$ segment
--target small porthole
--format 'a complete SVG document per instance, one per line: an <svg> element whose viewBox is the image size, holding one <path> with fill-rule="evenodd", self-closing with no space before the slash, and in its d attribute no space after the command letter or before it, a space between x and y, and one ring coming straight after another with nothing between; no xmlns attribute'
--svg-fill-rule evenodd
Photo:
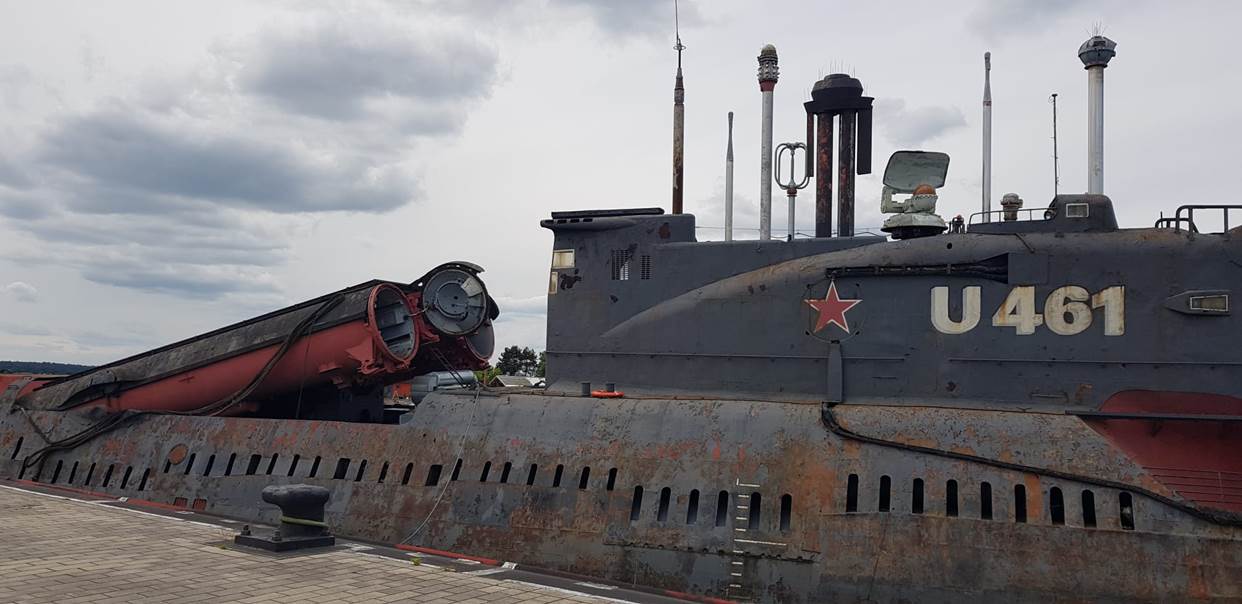
<svg viewBox="0 0 1242 604"><path fill-rule="evenodd" d="M209 476L211 471L213 467L216 456L213 454L209 456L209 457L202 474L205 477ZM92 467L93 470L93 464Z"/></svg>
<svg viewBox="0 0 1242 604"><path fill-rule="evenodd" d="M321 456L316 456L313 461L311 469L308 478L315 478L319 469L322 460Z"/></svg>
<svg viewBox="0 0 1242 604"><path fill-rule="evenodd" d="M132 466L127 466L122 478L120 486L121 489L126 489L132 474Z"/></svg>
<svg viewBox="0 0 1242 604"><path fill-rule="evenodd" d="M233 452L230 456L225 468L224 476L232 476L237 454Z"/></svg>
<svg viewBox="0 0 1242 604"><path fill-rule="evenodd" d="M254 454L250 456L245 473L245 475L254 475L257 473L261 460L261 456L257 454Z"/></svg>
<svg viewBox="0 0 1242 604"><path fill-rule="evenodd" d="M511 462L506 462L502 468L502 471L500 479L500 483L507 483L511 472L512 466Z"/></svg>
<svg viewBox="0 0 1242 604"><path fill-rule="evenodd" d="M637 486L634 488L632 501L630 519L632 523L638 521L641 515L641 510L643 494L643 490L641 486Z"/></svg>
<svg viewBox="0 0 1242 604"><path fill-rule="evenodd" d="M272 475L276 467L279 457L279 453L274 453L271 458L267 467L266 471L266 475Z"/></svg>
<svg viewBox="0 0 1242 604"><path fill-rule="evenodd" d="M461 470L463 466L463 459L459 458L455 463L454 468L451 474L450 480L455 481L459 480L459 475Z"/></svg>
<svg viewBox="0 0 1242 604"><path fill-rule="evenodd" d="M183 475L187 475L191 472L194 465L196 458L196 453L191 453L187 459L185 466L183 470Z"/></svg>
<svg viewBox="0 0 1242 604"><path fill-rule="evenodd" d="M606 486L606 491L612 491L614 490L618 472L618 469L614 467L609 470Z"/></svg>
<svg viewBox="0 0 1242 604"><path fill-rule="evenodd" d="M846 512L849 513L857 512L858 508L858 488L859 480L857 474L849 474L847 482L847 489Z"/></svg>
<svg viewBox="0 0 1242 604"><path fill-rule="evenodd" d="M891 480L889 476L886 475L881 477L880 482L880 490L877 509L881 512L886 512L890 511L891 505Z"/></svg>
<svg viewBox="0 0 1242 604"><path fill-rule="evenodd" d="M442 470L442 466L439 464L434 464L429 467L425 481L424 486L435 486L438 484Z"/></svg>
<svg viewBox="0 0 1242 604"><path fill-rule="evenodd" d="M538 466L539 465L531 463L529 469L526 484L528 486L534 485L537 476Z"/></svg>
<svg viewBox="0 0 1242 604"><path fill-rule="evenodd" d="M561 486L564 470L563 464L558 464L555 470L554 475L552 487L559 487Z"/></svg>
<svg viewBox="0 0 1242 604"><path fill-rule="evenodd" d="M360 463L354 479L355 482L359 482L363 479L366 469L368 462L365 458Z"/></svg>
<svg viewBox="0 0 1242 604"><path fill-rule="evenodd" d="M484 464L479 481L482 482L486 482L490 473L491 464L490 460Z"/></svg>
<svg viewBox="0 0 1242 604"><path fill-rule="evenodd" d="M914 478L911 495L911 512L915 514L922 514L924 510L924 481L920 478Z"/></svg>
<svg viewBox="0 0 1242 604"><path fill-rule="evenodd" d="M945 506L946 516L951 517L956 517L959 515L958 502L958 486L955 480L950 479L946 481L945 500Z"/></svg>
<svg viewBox="0 0 1242 604"><path fill-rule="evenodd" d="M339 458L333 477L333 479L340 480L345 479L348 473L348 469L351 461L350 458Z"/></svg>
<svg viewBox="0 0 1242 604"><path fill-rule="evenodd" d="M295 475L298 465L300 461L300 455L295 454L292 459L286 473L287 477L291 477Z"/></svg>
<svg viewBox="0 0 1242 604"><path fill-rule="evenodd" d="M761 514L761 506L762 502L760 493L755 492L751 494L749 502L748 519L748 530L757 530L760 528Z"/></svg>
<svg viewBox="0 0 1242 604"><path fill-rule="evenodd" d="M149 478L151 469L147 467L144 471L140 479L140 482L137 489L139 491L145 491Z"/></svg>
<svg viewBox="0 0 1242 604"><path fill-rule="evenodd" d="M986 482L982 482L980 486L980 518L987 520L993 519L993 506L992 489L990 483Z"/></svg>
<svg viewBox="0 0 1242 604"><path fill-rule="evenodd" d="M402 475L401 485L405 486L403 485L408 485L412 477L412 473L415 465L411 462L406 465Z"/></svg>
<svg viewBox="0 0 1242 604"><path fill-rule="evenodd" d="M584 466L581 472L578 487L580 490L584 490L588 488L590 472L590 466Z"/></svg>
<svg viewBox="0 0 1242 604"><path fill-rule="evenodd" d="M377 483L382 484L385 482L389 469L390 463L386 461L382 464L381 469L379 475L377 479Z"/></svg>
<svg viewBox="0 0 1242 604"><path fill-rule="evenodd" d="M699 502L699 491L697 489L690 491L688 502L686 520L686 525L694 525L697 521Z"/></svg>

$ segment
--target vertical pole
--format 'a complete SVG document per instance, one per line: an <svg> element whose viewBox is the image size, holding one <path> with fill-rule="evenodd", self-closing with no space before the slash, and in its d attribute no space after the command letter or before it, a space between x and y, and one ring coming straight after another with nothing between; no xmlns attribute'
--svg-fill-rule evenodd
<svg viewBox="0 0 1242 604"><path fill-rule="evenodd" d="M815 153L816 157L816 199L815 204L816 212L815 237L832 237L832 206L833 142L833 115L829 113L817 114L816 145Z"/></svg>
<svg viewBox="0 0 1242 604"><path fill-rule="evenodd" d="M728 141L726 157L725 178L725 241L733 241L733 176L734 168L733 145L733 118L734 114L731 110L728 114Z"/></svg>
<svg viewBox="0 0 1242 604"><path fill-rule="evenodd" d="M788 230L787 241L792 242L794 239L794 235L796 230L795 211L795 205L797 189L791 188L787 191L788 197ZM791 165L791 180L792 178L793 167Z"/></svg>
<svg viewBox="0 0 1242 604"><path fill-rule="evenodd" d="M674 93L673 154L673 173L672 214L683 214L683 175L684 108L684 90L682 72L679 64L677 71Z"/></svg>
<svg viewBox="0 0 1242 604"><path fill-rule="evenodd" d="M1059 166L1058 143L1057 120L1057 93L1052 93L1051 98L1052 107L1053 147L1054 171L1054 198L1059 194Z"/></svg>
<svg viewBox="0 0 1242 604"><path fill-rule="evenodd" d="M854 236L854 202L855 138L857 123L857 111L845 111L841 113L838 150L839 156L839 167L837 175L838 199L838 237L847 237Z"/></svg>
<svg viewBox="0 0 1242 604"><path fill-rule="evenodd" d="M769 240L771 236L771 198L773 178L772 168L773 138L773 103L774 89L779 77L778 58L775 47L769 44L763 47L758 58L758 81L762 96L761 145L760 232L760 240Z"/></svg>
<svg viewBox="0 0 1242 604"><path fill-rule="evenodd" d="M991 200L991 182L992 110L992 103L990 87L990 52L985 52L984 58L985 62L985 80L983 102L983 122L982 129L983 133L982 172L982 222L990 222Z"/></svg>
<svg viewBox="0 0 1242 604"><path fill-rule="evenodd" d="M1104 148L1104 65L1088 67L1088 133L1089 137L1088 160L1088 194L1104 194Z"/></svg>
<svg viewBox="0 0 1242 604"><path fill-rule="evenodd" d="M764 90L762 94L761 158L760 221L760 240L767 240L771 238L771 221L772 209L771 204L772 182L773 114L773 90Z"/></svg>

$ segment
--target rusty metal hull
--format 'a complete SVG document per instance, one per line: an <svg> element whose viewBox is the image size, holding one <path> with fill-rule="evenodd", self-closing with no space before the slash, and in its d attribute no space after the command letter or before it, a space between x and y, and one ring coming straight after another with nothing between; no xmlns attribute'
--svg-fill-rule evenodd
<svg viewBox="0 0 1242 604"><path fill-rule="evenodd" d="M732 599L771 602L816 602L832 600L1041 601L1054 597L1100 600L1176 600L1242 597L1242 530L1204 521L1141 493L1174 494L1078 417L1050 413L847 405L835 407L835 418L852 432L914 445L998 458L1062 473L1090 475L1136 487L1133 492L845 439L826 428L818 402L656 398L601 400L532 393L432 394L400 425L205 417L150 416L21 472L22 453L42 442L32 425L54 437L78 431L87 421L78 415L44 411L7 411L0 419L0 477L33 480L190 507L240 519L273 522L279 510L261 503L259 492L266 485L299 482L331 488L327 519L339 534L383 542L405 542L654 587ZM990 486L990 520L980 490ZM1090 510L1082 505L1084 491L1092 493Z"/></svg>

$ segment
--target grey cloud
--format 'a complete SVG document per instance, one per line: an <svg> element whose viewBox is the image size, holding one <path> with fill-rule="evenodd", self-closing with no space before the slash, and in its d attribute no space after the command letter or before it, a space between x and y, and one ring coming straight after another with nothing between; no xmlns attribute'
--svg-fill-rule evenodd
<svg viewBox="0 0 1242 604"><path fill-rule="evenodd" d="M37 300L38 290L33 286L21 281L15 281L8 284L3 288L5 292L13 297L20 302L34 302Z"/></svg>
<svg viewBox="0 0 1242 604"><path fill-rule="evenodd" d="M968 17L968 24L984 37L992 38L1005 34L1026 34L1037 33L1050 27L1066 14L1080 4L1074 0L983 0Z"/></svg>
<svg viewBox="0 0 1242 604"><path fill-rule="evenodd" d="M239 78L244 89L263 96L290 110L335 120L349 120L367 115L372 105L399 100L411 113L431 114L431 119L416 120L417 126L435 131L439 120L454 120L454 103L487 95L497 72L498 52L472 36L400 28L377 22L361 22L350 18L319 22L315 26L294 31L273 33L259 41Z"/></svg>
<svg viewBox="0 0 1242 604"><path fill-rule="evenodd" d="M542 295L524 298L496 296L497 303L500 308L502 317L533 316L541 317L546 316L547 308L547 297Z"/></svg>
<svg viewBox="0 0 1242 604"><path fill-rule="evenodd" d="M20 168L0 151L0 186L7 186L12 188L23 189L31 186L31 181Z"/></svg>
<svg viewBox="0 0 1242 604"><path fill-rule="evenodd" d="M875 102L876 123L882 124L880 129L888 139L900 146L918 148L930 141L950 131L967 125L964 115L958 107L941 107L933 106L908 109L903 99L885 99Z"/></svg>
<svg viewBox="0 0 1242 604"><path fill-rule="evenodd" d="M666 0L550 0L550 5L579 10L588 14L600 29L610 33L623 35L665 33L672 36L674 21L674 10L673 3ZM680 19L683 26L693 25L701 21L697 6L689 1L680 2Z"/></svg>
<svg viewBox="0 0 1242 604"><path fill-rule="evenodd" d="M38 158L42 166L62 171L69 177L89 179L91 187L114 188L131 194L116 196L119 204L151 202L149 195L168 196L156 200L175 204L178 197L278 212L333 211L383 211L402 205L413 197L416 190L411 180L349 157L318 158L292 145L281 145L235 132L205 132L194 123L172 123L132 107L112 106L65 121L45 139ZM167 207L137 208L120 205L119 210L164 211ZM77 197L88 202L99 198L93 195Z"/></svg>
<svg viewBox="0 0 1242 604"><path fill-rule="evenodd" d="M161 265L152 265L140 261L130 262L89 263L81 269L83 277L90 281L107 285L175 295L189 298L212 299L226 294L245 293L270 293L278 291L269 275L257 275L231 266Z"/></svg>

